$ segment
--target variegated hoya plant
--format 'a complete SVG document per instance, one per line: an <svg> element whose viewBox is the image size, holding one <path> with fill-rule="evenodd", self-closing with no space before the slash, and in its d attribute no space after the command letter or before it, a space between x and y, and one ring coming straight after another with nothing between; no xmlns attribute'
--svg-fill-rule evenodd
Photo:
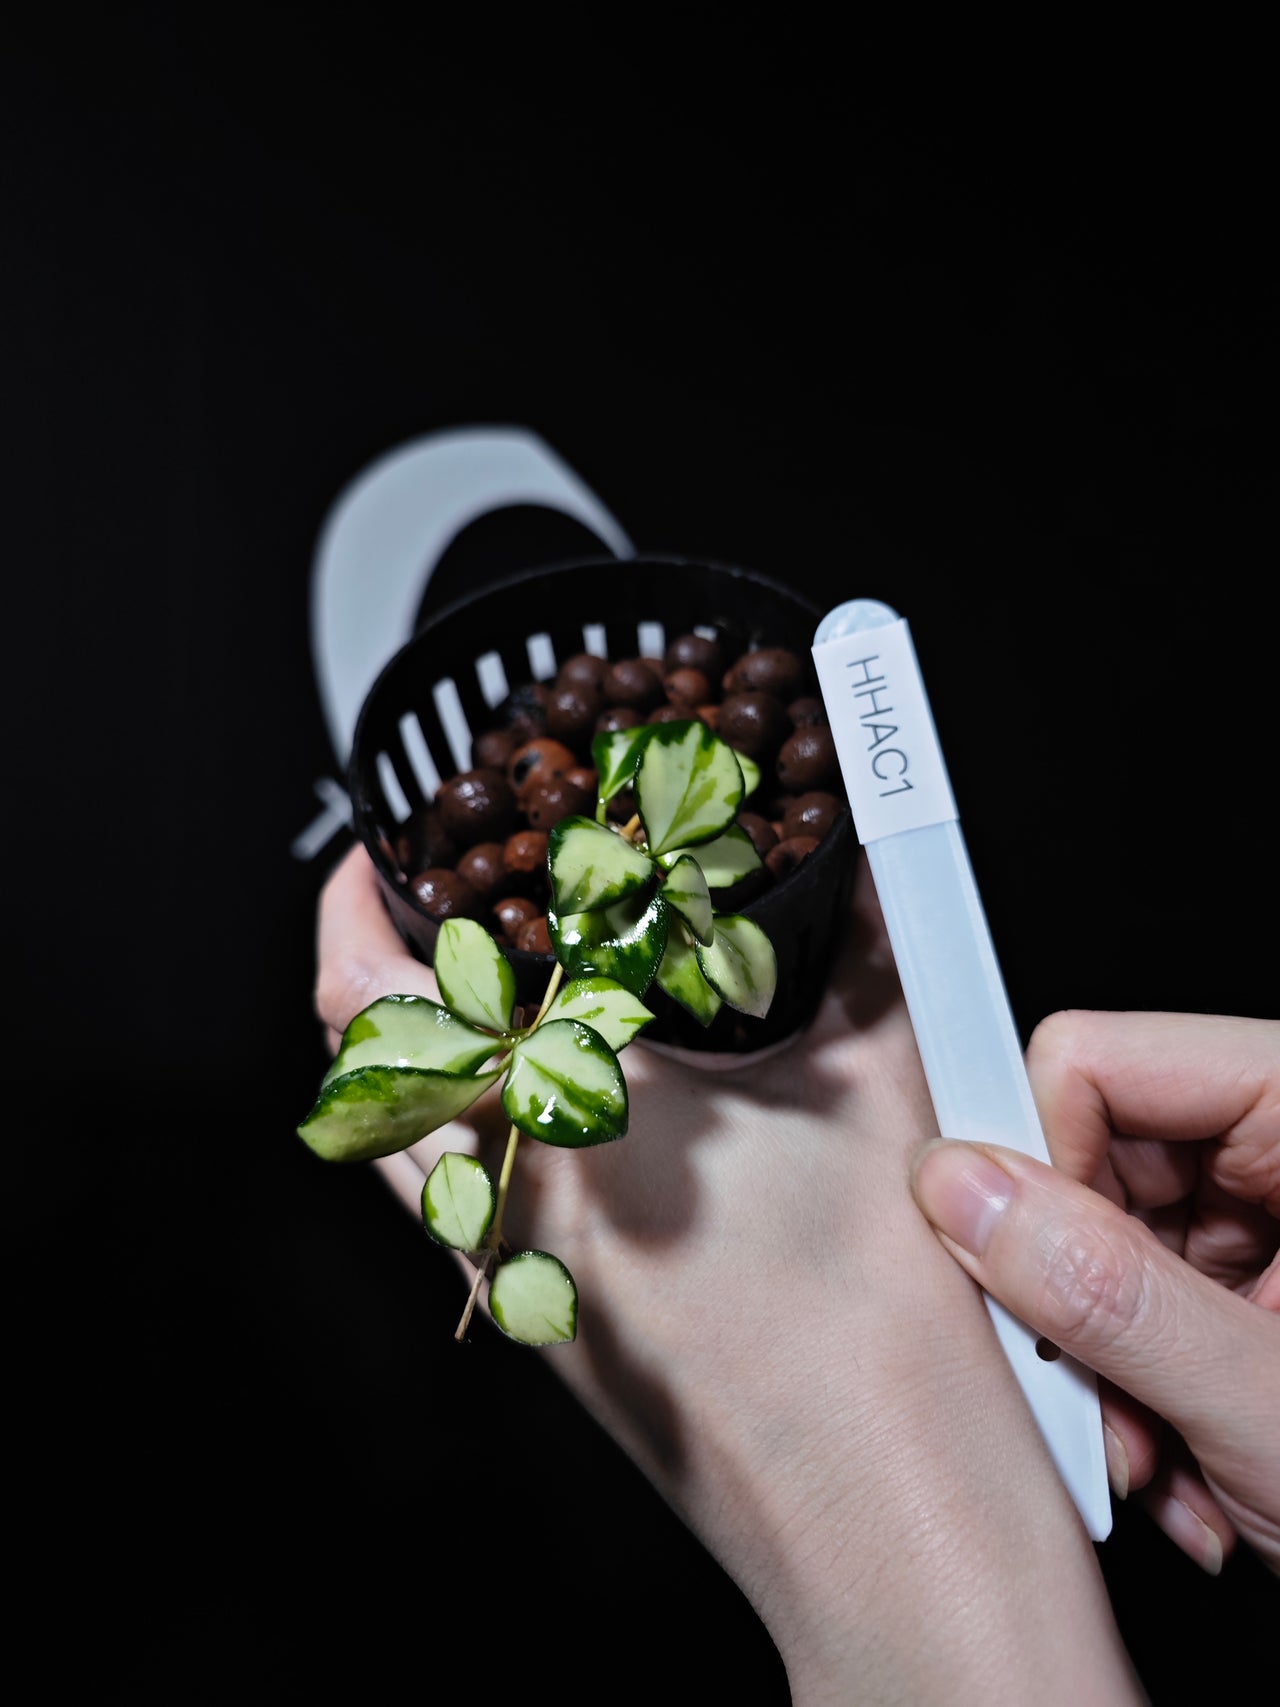
<svg viewBox="0 0 1280 1707"><path fill-rule="evenodd" d="M511 1131L498 1181L471 1155L446 1150L423 1183L424 1226L436 1241L470 1256L476 1272L456 1336L463 1339L486 1277L490 1317L507 1336L532 1346L564 1343L576 1335L578 1296L571 1273L557 1257L538 1250L511 1251L502 1234L503 1214L521 1136L562 1147L585 1147L620 1138L628 1129L629 1099L618 1055L654 1017L643 998L654 985L708 1026L723 1004L755 1017L768 1013L777 979L773 948L763 930L745 915L716 913L711 897L757 868L761 859L736 814L760 781L758 768L697 720L650 724L597 736L591 749L599 783L595 817L566 816L550 832L548 925L556 960L542 1003L531 1023L517 1007L514 969L488 931L476 921L453 917L441 923L433 963L442 1002L415 995L387 995L353 1018L298 1135L319 1157L335 1161L369 1160L399 1152L445 1125L497 1084ZM635 815L621 828L607 822L606 803L628 786L633 790Z"/></svg>

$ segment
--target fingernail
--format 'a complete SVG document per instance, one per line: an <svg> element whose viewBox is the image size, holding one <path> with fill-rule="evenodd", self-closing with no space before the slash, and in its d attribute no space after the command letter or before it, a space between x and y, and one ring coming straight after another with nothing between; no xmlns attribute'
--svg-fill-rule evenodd
<svg viewBox="0 0 1280 1707"><path fill-rule="evenodd" d="M1170 1499L1164 1513L1167 1531L1179 1547L1208 1574L1215 1577L1219 1575L1223 1567L1222 1545L1216 1533L1181 1500Z"/></svg>
<svg viewBox="0 0 1280 1707"><path fill-rule="evenodd" d="M1128 1496L1130 1481L1130 1468L1127 1452L1121 1439L1110 1426L1104 1423L1104 1451L1110 1485L1117 1498L1124 1500Z"/></svg>
<svg viewBox="0 0 1280 1707"><path fill-rule="evenodd" d="M1013 1185L1009 1176L987 1157L965 1142L939 1141L924 1152L915 1170L914 1189L919 1206L935 1227L975 1256L982 1256L996 1222L1012 1198Z"/></svg>

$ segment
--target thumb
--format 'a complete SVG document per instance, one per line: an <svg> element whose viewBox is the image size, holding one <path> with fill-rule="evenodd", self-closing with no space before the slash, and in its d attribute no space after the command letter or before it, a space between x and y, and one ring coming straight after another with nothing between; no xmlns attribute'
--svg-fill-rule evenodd
<svg viewBox="0 0 1280 1707"><path fill-rule="evenodd" d="M1162 1245L1143 1223L1114 1203L1034 1158L996 1146L943 1140L926 1145L917 1158L912 1183L917 1202L955 1258L985 1290L1042 1336L1149 1407L1177 1429L1205 1466L1232 1483L1257 1475L1280 1411L1280 1324L1275 1316L1209 1279Z"/></svg>

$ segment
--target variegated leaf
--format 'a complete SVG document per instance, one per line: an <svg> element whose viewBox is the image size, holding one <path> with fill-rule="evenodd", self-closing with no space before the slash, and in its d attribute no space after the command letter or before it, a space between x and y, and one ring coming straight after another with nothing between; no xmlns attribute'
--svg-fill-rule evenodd
<svg viewBox="0 0 1280 1707"><path fill-rule="evenodd" d="M668 909L659 892L643 893L598 911L560 916L552 909L547 914L549 933L559 961L570 979L595 973L617 980L638 997L643 997L657 970L666 942Z"/></svg>
<svg viewBox="0 0 1280 1707"><path fill-rule="evenodd" d="M449 1007L469 1022L505 1033L511 1028L516 990L514 969L489 932L475 920L453 918L441 923L432 959L439 988Z"/></svg>
<svg viewBox="0 0 1280 1707"><path fill-rule="evenodd" d="M548 841L548 859L554 911L561 914L591 911L617 902L653 881L654 863L647 854L624 839L619 833L582 815L567 815L552 828Z"/></svg>
<svg viewBox="0 0 1280 1707"><path fill-rule="evenodd" d="M654 1016L628 988L612 979L598 975L591 975L572 980L561 989L549 1008L543 1022L560 1019L573 1019L590 1026L600 1034L615 1052L621 1051Z"/></svg>
<svg viewBox="0 0 1280 1707"><path fill-rule="evenodd" d="M649 851L655 857L674 848L699 845L718 835L733 822L743 798L743 777L735 752L698 720L681 720L653 726L655 731L645 746L635 777L635 793Z"/></svg>
<svg viewBox="0 0 1280 1707"><path fill-rule="evenodd" d="M678 925L669 931L665 953L657 974L657 983L664 992L685 1008L704 1026L709 1025L722 1006L721 998L704 977L696 953L692 935L682 926Z"/></svg>
<svg viewBox="0 0 1280 1707"><path fill-rule="evenodd" d="M483 1064L495 1051L496 1041L491 1035L474 1029L443 1006L426 997L410 994L395 994L378 998L353 1018L343 1035L341 1047L324 1078L324 1085L356 1068L368 1065L429 1068L455 1073L470 1073Z"/></svg>
<svg viewBox="0 0 1280 1707"><path fill-rule="evenodd" d="M777 974L776 957L768 936L754 921L743 915L716 915L713 941L707 946L697 945L695 950L699 964L708 982L731 1007L759 1019L767 1014L775 991Z"/></svg>
<svg viewBox="0 0 1280 1707"><path fill-rule="evenodd" d="M325 1086L305 1121L297 1128L298 1134L315 1154L328 1161L364 1161L397 1153L460 1114L502 1075L502 1067L476 1075L442 1073L435 1070L368 1066L355 1069Z"/></svg>
<svg viewBox="0 0 1280 1707"><path fill-rule="evenodd" d="M514 1047L501 1102L508 1119L524 1134L555 1146L580 1147L616 1139L625 1133L628 1117L627 1087L616 1054L595 1030L572 1019L542 1023Z"/></svg>
<svg viewBox="0 0 1280 1707"><path fill-rule="evenodd" d="M436 1241L453 1249L476 1253L481 1249L492 1224L496 1206L496 1192L488 1172L476 1158L456 1152L445 1152L425 1180L421 1196L422 1215L426 1230Z"/></svg>
<svg viewBox="0 0 1280 1707"><path fill-rule="evenodd" d="M697 858L690 854L684 854L672 867L663 886L662 893L669 906L681 915L696 938L705 944L711 941L713 930L713 911L708 889L708 882Z"/></svg>
<svg viewBox="0 0 1280 1707"><path fill-rule="evenodd" d="M540 1251L522 1251L501 1264L490 1285L489 1308L492 1319L505 1335L526 1345L543 1346L571 1342L576 1336L578 1297L573 1278L559 1259Z"/></svg>

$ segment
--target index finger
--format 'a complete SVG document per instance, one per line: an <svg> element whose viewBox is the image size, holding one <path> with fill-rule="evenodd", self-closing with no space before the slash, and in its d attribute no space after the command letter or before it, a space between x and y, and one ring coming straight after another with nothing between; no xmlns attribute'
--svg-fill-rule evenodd
<svg viewBox="0 0 1280 1707"><path fill-rule="evenodd" d="M315 1009L327 1032L331 1049L336 1049L343 1030L354 1016L379 996L391 994L415 994L440 999L432 970L409 953L384 904L373 864L364 846L357 844L344 855L326 880L319 898L316 937Z"/></svg>
<svg viewBox="0 0 1280 1707"><path fill-rule="evenodd" d="M1215 1182L1240 1200L1259 1204L1280 1215L1280 1021L1200 1014L1067 1010L1050 1016L1035 1029L1026 1052L1027 1070L1054 1164L1075 1179L1090 1183L1117 1136L1171 1143L1216 1140L1211 1169Z"/></svg>

